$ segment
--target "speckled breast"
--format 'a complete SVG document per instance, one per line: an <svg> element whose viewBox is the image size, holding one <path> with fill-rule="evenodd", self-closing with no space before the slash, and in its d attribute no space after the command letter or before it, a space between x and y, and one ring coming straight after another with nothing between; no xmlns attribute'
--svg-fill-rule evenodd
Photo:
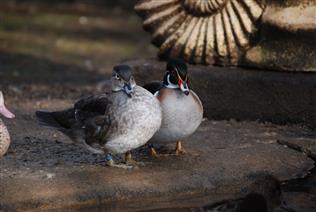
<svg viewBox="0 0 316 212"><path fill-rule="evenodd" d="M130 98L126 98L118 96L114 97L113 103L113 107L112 116L113 120L108 139L106 143L106 148L115 153L123 153L139 147L145 144L154 134L160 127L162 118L160 105L157 99L148 91L141 87L137 86L135 89L135 94ZM123 96L127 94L122 93Z"/></svg>

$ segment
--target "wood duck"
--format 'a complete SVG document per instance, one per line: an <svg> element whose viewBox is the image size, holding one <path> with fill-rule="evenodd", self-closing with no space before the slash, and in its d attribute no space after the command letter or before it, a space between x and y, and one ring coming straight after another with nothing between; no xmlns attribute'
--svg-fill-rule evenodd
<svg viewBox="0 0 316 212"><path fill-rule="evenodd" d="M280 182L276 178L271 175L266 174L260 176L252 183L248 189L248 193L244 198L226 200L210 205L204 207L193 211L208 212L276 212L276 211L280 212L284 211L293 212L293 210L289 208L283 200Z"/></svg>
<svg viewBox="0 0 316 212"><path fill-rule="evenodd" d="M155 134L151 140L153 144L156 143L163 144L165 143L176 142L176 155L187 153L181 145L181 140L193 134L199 126L203 118L203 106L198 96L188 87L189 80L187 72L187 66L181 59L170 59L167 64L166 71L162 82L154 82L144 85L144 87L156 96L160 103L162 110L162 121L161 128ZM157 154L153 148L151 150L153 155L157 157Z"/></svg>
<svg viewBox="0 0 316 212"><path fill-rule="evenodd" d="M49 112L37 111L36 115L42 125L54 127L69 136L75 143L80 144L92 152L99 154L106 154L107 165L124 168L132 168L127 164L115 164L111 154L117 154L126 153L126 163L131 161L130 151L144 145L154 134L160 128L162 116L159 102L152 94L142 87L137 86L131 72L131 68L126 65L119 65L114 67L111 79L111 85L112 89L111 93L104 93L84 98L75 103L73 108L61 111Z"/></svg>
<svg viewBox="0 0 316 212"><path fill-rule="evenodd" d="M9 147L11 142L9 133L4 123L0 117L0 158L6 153ZM10 119L15 117L15 115L9 111L6 107L4 103L4 99L2 91L0 91L0 114L1 114L5 117Z"/></svg>

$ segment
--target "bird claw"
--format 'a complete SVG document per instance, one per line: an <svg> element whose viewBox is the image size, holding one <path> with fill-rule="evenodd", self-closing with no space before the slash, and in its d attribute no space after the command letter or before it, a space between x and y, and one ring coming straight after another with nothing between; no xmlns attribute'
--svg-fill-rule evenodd
<svg viewBox="0 0 316 212"><path fill-rule="evenodd" d="M126 165L130 165L134 167L143 166L145 166L145 163L136 161L132 158L132 154L129 152L127 152L125 156L125 163Z"/></svg>
<svg viewBox="0 0 316 212"><path fill-rule="evenodd" d="M180 155L184 155L188 153L186 151L182 146L181 140L180 142L179 140L176 144L175 154L178 156Z"/></svg>
<svg viewBox="0 0 316 212"><path fill-rule="evenodd" d="M125 169L131 169L134 167L128 164L122 164L124 163L117 164L115 163L111 155L109 154L107 154L106 157L106 165L110 167L120 168Z"/></svg>
<svg viewBox="0 0 316 212"><path fill-rule="evenodd" d="M173 152L167 151L170 153L157 153L157 152L154 148L150 148L150 152L149 153L151 157L156 158L168 157L170 156L181 155L186 154L186 151L183 149L176 149L175 152L171 151Z"/></svg>
<svg viewBox="0 0 316 212"><path fill-rule="evenodd" d="M182 155L186 155L187 153L188 152L183 149L177 149L176 148L175 153L177 156Z"/></svg>
<svg viewBox="0 0 316 212"><path fill-rule="evenodd" d="M154 158L155 158L159 157L158 153L156 151L152 146L149 151L150 156Z"/></svg>

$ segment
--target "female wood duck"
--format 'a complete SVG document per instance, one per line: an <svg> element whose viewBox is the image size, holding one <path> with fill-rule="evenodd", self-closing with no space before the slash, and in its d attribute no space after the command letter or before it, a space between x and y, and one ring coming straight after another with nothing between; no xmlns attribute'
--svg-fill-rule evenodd
<svg viewBox="0 0 316 212"><path fill-rule="evenodd" d="M0 158L6 153L8 149L11 142L9 133L4 123L0 117ZM7 118L13 118L16 116L12 113L5 107L3 94L1 90L0 92L0 114Z"/></svg>
<svg viewBox="0 0 316 212"><path fill-rule="evenodd" d="M43 125L54 127L66 134L77 143L81 144L93 153L106 154L107 165L124 168L132 168L128 164L115 164L112 158L111 154L116 154L127 153L126 156L127 163L131 160L129 152L145 144L154 134L160 128L162 116L159 102L152 94L143 88L136 85L129 66L123 65L119 65L114 67L111 79L112 89L112 93L105 93L84 98L75 103L73 108L63 111L49 112L37 111L36 116Z"/></svg>
<svg viewBox="0 0 316 212"><path fill-rule="evenodd" d="M176 153L177 155L186 153L181 144L181 140L189 136L194 133L202 121L203 117L203 106L198 96L191 89L190 91L188 83L187 66L181 59L172 59L167 62L166 72L162 83L156 82L144 85L144 87L155 95L159 101L162 108L162 122L161 127L157 133L152 138L153 143L163 143L176 142ZM152 154L157 155L154 149L152 147Z"/></svg>

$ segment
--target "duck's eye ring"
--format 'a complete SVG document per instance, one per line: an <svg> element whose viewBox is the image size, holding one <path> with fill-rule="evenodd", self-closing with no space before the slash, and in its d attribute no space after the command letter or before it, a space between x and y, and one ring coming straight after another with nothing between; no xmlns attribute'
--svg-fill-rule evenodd
<svg viewBox="0 0 316 212"><path fill-rule="evenodd" d="M114 75L114 76L116 80L120 80L120 76L117 74Z"/></svg>

